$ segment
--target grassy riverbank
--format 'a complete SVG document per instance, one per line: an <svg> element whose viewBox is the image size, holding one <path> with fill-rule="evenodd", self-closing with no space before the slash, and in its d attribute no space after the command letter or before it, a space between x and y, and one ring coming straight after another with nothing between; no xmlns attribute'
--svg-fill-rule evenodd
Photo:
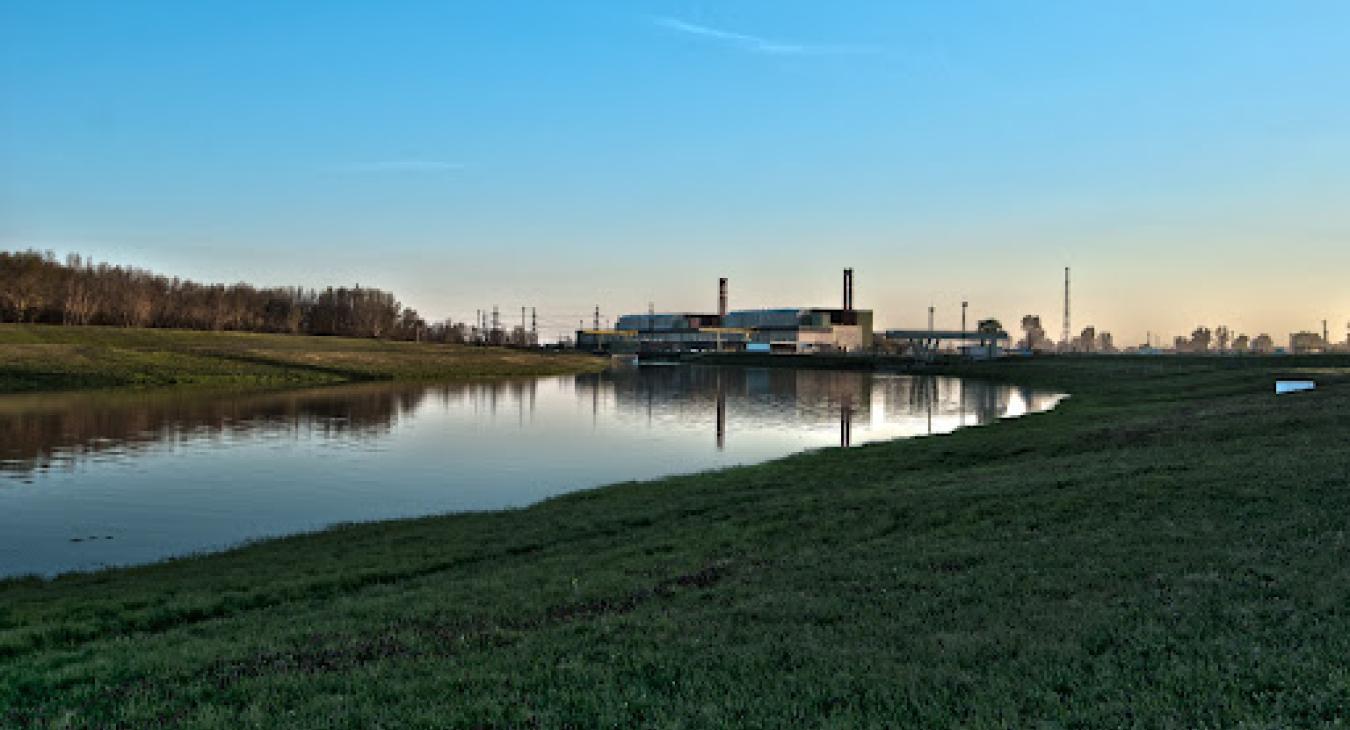
<svg viewBox="0 0 1350 730"><path fill-rule="evenodd" d="M96 574L0 583L0 725L253 727L654 726L1180 727L1309 727L1343 722L1350 707L1350 448L1350 359L1062 359L968 365L967 373L1073 392L1055 412L945 436L809 453L757 466L575 493L526 510L360 525L262 543L224 554ZM1313 393L1273 397L1274 375L1316 367L1323 386Z"/></svg>
<svg viewBox="0 0 1350 730"><path fill-rule="evenodd" d="M593 371L604 367L605 361L586 356L532 353L502 349L330 337L274 335L249 333L0 324L0 393L40 390L193 384L201 385L298 386L373 380L398 380L530 376Z"/></svg>

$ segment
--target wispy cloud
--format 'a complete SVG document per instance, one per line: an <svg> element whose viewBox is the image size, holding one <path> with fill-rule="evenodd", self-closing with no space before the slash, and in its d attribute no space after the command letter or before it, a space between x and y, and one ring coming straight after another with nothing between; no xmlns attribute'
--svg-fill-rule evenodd
<svg viewBox="0 0 1350 730"><path fill-rule="evenodd" d="M459 163L432 160L412 159L401 159L339 165L332 167L330 171L351 173L446 172L464 169L464 165Z"/></svg>
<svg viewBox="0 0 1350 730"><path fill-rule="evenodd" d="M879 49L868 46L791 43L779 41L749 34L720 29L694 23L671 17L659 16L651 19L657 25L678 32L733 46L756 53L776 55L867 55L879 53Z"/></svg>

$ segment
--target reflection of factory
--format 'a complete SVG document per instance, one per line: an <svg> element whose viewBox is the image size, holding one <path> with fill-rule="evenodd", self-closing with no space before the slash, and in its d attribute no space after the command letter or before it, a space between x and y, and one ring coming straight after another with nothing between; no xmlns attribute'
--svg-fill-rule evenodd
<svg viewBox="0 0 1350 730"><path fill-rule="evenodd" d="M764 368L693 367L671 368L626 368L575 377L578 394L590 394L597 408L603 391L605 400L614 404L618 418L675 425L707 427L719 449L740 434L782 427L783 422L794 422L796 428L837 429L839 446L905 435L944 432L960 426L988 423L1004 416L1040 409L1052 402L1046 395L1023 389L930 376L886 376L863 372L830 371Z"/></svg>
<svg viewBox="0 0 1350 730"><path fill-rule="evenodd" d="M719 304L717 313L662 313L630 314L619 316L614 329L579 330L576 337L577 347L584 350L615 352L686 352L731 351L803 353L858 352L870 348L872 340L872 311L854 309L852 268L844 271L843 308L786 308L727 311L727 279L719 281Z"/></svg>

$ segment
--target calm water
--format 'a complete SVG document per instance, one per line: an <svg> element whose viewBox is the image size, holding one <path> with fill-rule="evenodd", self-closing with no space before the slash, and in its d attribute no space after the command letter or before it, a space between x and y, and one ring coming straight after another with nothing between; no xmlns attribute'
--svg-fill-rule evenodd
<svg viewBox="0 0 1350 730"><path fill-rule="evenodd" d="M98 393L0 397L0 575L59 572L150 561L350 521L523 506L560 493L608 483L760 461L798 451L948 431L1054 407L1056 394L954 379L831 372L678 366L618 369L597 375L492 383L439 385L363 385L277 393L219 392Z"/></svg>

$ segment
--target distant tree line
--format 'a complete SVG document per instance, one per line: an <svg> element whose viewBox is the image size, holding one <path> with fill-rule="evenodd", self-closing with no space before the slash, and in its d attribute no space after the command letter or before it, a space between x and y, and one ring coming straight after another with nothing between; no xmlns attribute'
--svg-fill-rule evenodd
<svg viewBox="0 0 1350 730"><path fill-rule="evenodd" d="M1233 332L1228 326L1221 325L1212 330L1201 324L1195 328L1189 337L1181 336L1173 337L1172 352L1202 354L1208 353L1235 354L1251 353L1268 354L1276 351L1275 343L1268 334L1260 334L1253 338ZM1025 336L1017 343L1018 348L1042 352L1114 353L1120 351L1109 332L1098 332L1091 326L1084 328L1079 336L1073 337L1067 342L1058 343L1048 337L1038 315L1025 315L1020 322ZM1332 346L1316 333L1297 333L1291 337L1291 350L1325 351ZM1151 341L1141 347L1152 348Z"/></svg>
<svg viewBox="0 0 1350 730"><path fill-rule="evenodd" d="M448 322L429 324L414 310L402 306L392 293L362 286L310 289L299 287L258 288L247 284L203 284L133 268L97 263L73 253L62 263L51 252L0 252L0 322L171 328L324 335L449 342L465 341L465 325Z"/></svg>

